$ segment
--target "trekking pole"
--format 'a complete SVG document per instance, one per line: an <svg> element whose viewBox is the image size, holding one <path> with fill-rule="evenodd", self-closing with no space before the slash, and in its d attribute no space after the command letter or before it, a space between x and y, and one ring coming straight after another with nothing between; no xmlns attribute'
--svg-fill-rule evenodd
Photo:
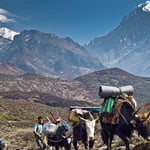
<svg viewBox="0 0 150 150"><path fill-rule="evenodd" d="M56 119L50 110L50 114L54 122L56 122Z"/></svg>
<svg viewBox="0 0 150 150"><path fill-rule="evenodd" d="M60 117L60 116L57 110L56 111L56 112L58 116L62 121L66 123L66 121Z"/></svg>
<svg viewBox="0 0 150 150"><path fill-rule="evenodd" d="M52 122L47 115L46 119L50 122Z"/></svg>
<svg viewBox="0 0 150 150"><path fill-rule="evenodd" d="M61 120L61 118L57 110L56 111L58 118L60 118Z"/></svg>

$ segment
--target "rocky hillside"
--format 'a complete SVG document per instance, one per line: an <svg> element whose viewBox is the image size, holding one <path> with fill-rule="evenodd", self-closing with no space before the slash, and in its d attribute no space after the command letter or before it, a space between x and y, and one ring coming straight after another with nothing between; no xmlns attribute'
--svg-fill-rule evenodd
<svg viewBox="0 0 150 150"><path fill-rule="evenodd" d="M8 64L14 65L15 66L27 72L33 72L47 76L55 77L68 78L72 78L85 74L92 72L96 70L104 69L104 67L99 60L90 54L81 46L68 37L66 38L60 38L57 36L53 34L48 33L44 33L34 30L26 30L15 36L14 39L11 44L4 48L3 49L0 53L0 60Z"/></svg>
<svg viewBox="0 0 150 150"><path fill-rule="evenodd" d="M27 73L20 75L16 76L12 75L0 74L0 92L3 93L8 92L13 93L8 97L15 97L15 92L20 92L25 93L22 95L26 95L28 93L32 93L34 92L41 93L43 98L37 99L37 101L43 101L45 104L47 100L48 102L46 103L50 103L48 97L54 96L60 98L61 102L61 98L68 101L65 102L72 104L70 103L74 102L72 100L82 101L100 105L100 104L103 100L99 98L98 93L100 84L101 85L116 86L120 86L131 85L134 87L135 91L134 90L134 95L138 103L140 104L144 102L148 102L149 100L150 95L149 91L150 87L150 78L147 78L136 76L117 68L111 68L113 69L108 69L95 72L92 73L87 75L81 76L73 80L46 77L32 73ZM55 101L54 99L52 103L54 102ZM67 106L70 104L66 104ZM45 98L44 96L45 93ZM49 105L52 106L54 105ZM63 104L63 100L62 101Z"/></svg>
<svg viewBox="0 0 150 150"><path fill-rule="evenodd" d="M80 106L84 107L88 106L86 107L93 106L98 106L98 105L91 103L87 101L78 100L74 100L55 96L48 93L43 93L39 91L24 92L18 91L10 91L6 92L0 92L0 97L3 99L8 99L12 100L12 102L15 100L21 101L19 100L24 100L28 102L37 103L45 105L52 107L54 107L69 108L71 106Z"/></svg>
<svg viewBox="0 0 150 150"><path fill-rule="evenodd" d="M20 75L24 73L24 71L11 65L4 64L3 62L0 62L0 72L1 74L14 75Z"/></svg>
<svg viewBox="0 0 150 150"><path fill-rule="evenodd" d="M17 76L2 74L0 74L0 91L3 92L13 91L30 92L37 91L41 93L47 93L54 96L60 97L65 99L76 100L81 100L90 102L91 100L91 103L93 99L93 95L89 94L90 93L82 83L78 81L65 79L52 78L46 77L32 73L25 73L25 74Z"/></svg>
<svg viewBox="0 0 150 150"><path fill-rule="evenodd" d="M150 78L136 76L118 68L111 68L113 69L108 69L100 71L99 71L86 75L76 78L75 80L82 82L90 92L94 95L98 97L99 86L102 85L110 86L114 86L118 87L121 86L132 85L134 88L134 94L135 98L139 104L146 102L149 102L150 92L149 93L150 87Z"/></svg>
<svg viewBox="0 0 150 150"><path fill-rule="evenodd" d="M89 44L85 46L85 48L100 59L105 66L110 67L118 67L124 69L129 72L138 75L146 76L150 76L150 69L149 65L150 63L150 59L148 59L150 56L150 47L149 49L150 41L150 8L149 10L150 1L148 1L144 3L139 5L130 13L124 17L119 25L113 30L106 35L101 37L98 37L92 40Z"/></svg>

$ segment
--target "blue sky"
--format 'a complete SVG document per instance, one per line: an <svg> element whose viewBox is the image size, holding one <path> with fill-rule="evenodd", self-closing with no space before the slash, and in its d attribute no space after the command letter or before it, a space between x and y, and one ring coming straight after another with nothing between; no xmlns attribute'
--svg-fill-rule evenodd
<svg viewBox="0 0 150 150"><path fill-rule="evenodd" d="M147 0L0 0L0 27L7 27L15 31L20 32L26 29L35 29L44 32L53 33L60 37L65 37L69 36L71 38L75 41L83 45L83 44L87 43L95 37L104 35L113 29L118 25L119 25L123 17L133 10L137 5L146 1Z"/></svg>

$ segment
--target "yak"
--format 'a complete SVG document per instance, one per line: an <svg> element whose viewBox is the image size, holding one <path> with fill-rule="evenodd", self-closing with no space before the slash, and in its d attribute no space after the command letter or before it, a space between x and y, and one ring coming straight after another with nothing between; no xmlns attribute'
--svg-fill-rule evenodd
<svg viewBox="0 0 150 150"><path fill-rule="evenodd" d="M107 145L107 150L111 150L111 145L113 138L114 135L118 135L124 142L126 147L126 150L130 150L129 141L130 138L134 130L137 130L139 134L145 138L148 138L149 130L143 123L141 123L137 117L135 117L137 112L129 102L122 100L122 103L120 109L118 111L118 123L114 124L110 123L107 123L102 120L104 120L104 116L102 115L100 116L101 130L101 134L103 142ZM136 124L133 125L133 121L134 122L134 124L136 119Z"/></svg>
<svg viewBox="0 0 150 150"><path fill-rule="evenodd" d="M133 126L144 139L149 140L150 140L150 112L146 113L138 113L139 109L138 111L136 111L135 115L134 115L132 120L131 121L131 122Z"/></svg>
<svg viewBox="0 0 150 150"><path fill-rule="evenodd" d="M69 133L69 130L66 130L66 127L62 124L64 123L59 123L59 122L56 124L49 122L48 122L44 124L43 127L43 134L45 135L46 139L46 140L45 144L49 146L55 147L55 150L60 150L58 149L64 147L65 149L66 150L71 150L71 136L68 134L65 133Z"/></svg>
<svg viewBox="0 0 150 150"><path fill-rule="evenodd" d="M90 112L88 113L90 117L91 118L88 118L80 116L79 117L81 121L80 121L73 126L73 141L74 149L77 150L78 150L78 146L77 145L78 141L82 141L85 147L85 149L89 148L87 147L92 148L94 144L95 139L94 141L94 135L96 122L98 119L97 117L95 120Z"/></svg>
<svg viewBox="0 0 150 150"><path fill-rule="evenodd" d="M59 126L57 130L56 131L55 135L53 137L47 136L47 143L50 147L51 146L55 147L55 150L60 150L58 149L64 147L65 149L66 150L71 150L71 137L65 137L65 132L66 132L63 126Z"/></svg>

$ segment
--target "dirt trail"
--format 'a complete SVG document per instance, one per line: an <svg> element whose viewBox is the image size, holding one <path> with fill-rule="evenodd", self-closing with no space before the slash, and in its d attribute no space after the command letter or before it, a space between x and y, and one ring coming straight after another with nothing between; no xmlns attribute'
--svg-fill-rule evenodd
<svg viewBox="0 0 150 150"><path fill-rule="evenodd" d="M22 128L23 124L28 123L28 121L8 121L7 124L3 124L1 127L0 134L0 138L3 139L6 145L6 150L17 150L15 149L22 150L32 150L34 146L35 148L36 146L35 147L34 136L32 132L33 127L23 127Z"/></svg>

